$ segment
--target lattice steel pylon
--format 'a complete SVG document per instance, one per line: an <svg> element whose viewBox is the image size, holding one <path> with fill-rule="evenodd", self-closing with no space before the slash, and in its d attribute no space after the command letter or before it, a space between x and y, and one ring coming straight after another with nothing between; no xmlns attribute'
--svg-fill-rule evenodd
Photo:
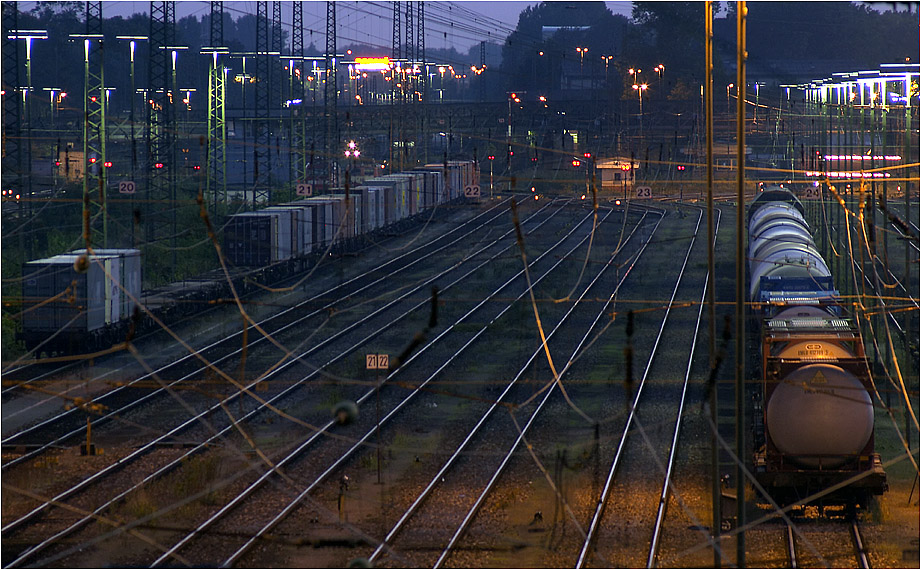
<svg viewBox="0 0 921 570"><path fill-rule="evenodd" d="M324 88L324 95L326 126L326 134L325 149L327 165L327 176L331 187L338 186L338 171L335 158L338 157L338 118L337 114L338 100L336 43L336 1L328 0L327 4L325 69L326 73L326 80Z"/></svg>
<svg viewBox="0 0 921 570"><path fill-rule="evenodd" d="M226 201L226 113L225 106L226 92L225 88L226 70L220 62L221 51L214 50L212 54L212 61L209 73L208 102L208 119L207 123L208 139L207 154L208 172L206 180L206 195L212 199L215 206Z"/></svg>
<svg viewBox="0 0 921 570"><path fill-rule="evenodd" d="M209 70L207 138L207 159L206 196L211 200L215 211L218 204L226 202L226 111L225 107L226 93L226 72L219 56L228 52L223 40L223 1L211 1L210 46L202 51L211 53L211 65Z"/></svg>
<svg viewBox="0 0 921 570"><path fill-rule="evenodd" d="M19 47L15 38L10 32L18 28L18 2L3 2L0 6L2 10L2 151L2 189L7 190L14 190L16 194L22 194L24 187L21 145L21 79L19 61ZM20 209L24 202L20 201Z"/></svg>
<svg viewBox="0 0 921 570"><path fill-rule="evenodd" d="M83 200L84 240L88 249L93 242L108 248L108 225L106 171L106 134L104 72L104 38L102 34L102 1L86 2L86 33L82 36L84 51L85 72L84 77L83 170ZM100 229L93 231L93 222L97 217L101 219Z"/></svg>
<svg viewBox="0 0 921 570"><path fill-rule="evenodd" d="M418 88L420 95L420 112L417 114L419 123L420 135L419 139L423 146L423 163L428 163L428 147L426 133L427 120L425 110L425 104L428 99L428 79L426 62L424 1L421 0L417 2L417 16L416 20L417 28L417 57L419 60L420 70Z"/></svg>
<svg viewBox="0 0 921 570"><path fill-rule="evenodd" d="M270 142L269 115L269 92L270 72L268 3L264 1L257 2L255 75L254 120L254 139L253 154L254 164L253 207L260 203L267 203L271 201L271 188L269 180L270 159L269 146Z"/></svg>
<svg viewBox="0 0 921 570"><path fill-rule="evenodd" d="M292 183L307 183L306 148L306 123L304 114L302 110L305 106L304 83L307 72L302 58L304 54L303 37L303 4L298 0L293 0L292 5L292 21L293 29L291 42L295 65L297 65L297 74L292 69L291 78L292 99L300 98L302 101L301 105L291 105L292 121L292 141L291 145L293 170Z"/></svg>
<svg viewBox="0 0 921 570"><path fill-rule="evenodd" d="M171 65L170 53L166 48L172 44L174 16L174 8L171 1L151 1L150 6L150 24L149 35L150 57L148 69L148 83L146 101L148 115L147 126L147 182L145 192L144 210L145 236L148 242L166 237L166 228L170 226L171 219L168 213L174 212L175 198L171 182L176 166L171 162L173 138L171 103L170 99ZM163 202L170 202L165 208Z"/></svg>
<svg viewBox="0 0 921 570"><path fill-rule="evenodd" d="M394 63L391 69L391 102L390 141L390 173L402 171L402 155L403 142L401 137L402 131L402 88L396 87L403 84L397 79L401 75L402 43L401 6L399 1L392 2L393 16L392 51L392 57ZM394 140L395 136L399 139L396 160L394 160Z"/></svg>
<svg viewBox="0 0 921 570"><path fill-rule="evenodd" d="M406 111L409 110L414 118L418 116L415 93L416 85L414 69L417 58L417 47L415 41L414 10L414 2L408 0L405 4L405 40L407 64L402 83L404 94L402 101L404 107L401 117L408 116ZM413 131L412 126L407 127L401 119L401 151L402 156L401 169L415 166L415 143L411 146L406 142L408 131ZM415 119L411 123L416 124Z"/></svg>

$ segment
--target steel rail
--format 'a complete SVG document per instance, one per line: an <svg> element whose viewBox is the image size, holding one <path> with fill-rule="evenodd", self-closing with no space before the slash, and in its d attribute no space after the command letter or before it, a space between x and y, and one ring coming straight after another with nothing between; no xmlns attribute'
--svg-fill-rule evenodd
<svg viewBox="0 0 921 570"><path fill-rule="evenodd" d="M869 557L862 538L858 524L856 520L851 520L850 532L855 548L858 563L860 568L869 569L870 567Z"/></svg>
<svg viewBox="0 0 921 570"><path fill-rule="evenodd" d="M93 520L96 515L141 486L178 466L188 457L206 448L212 443L233 429L233 424L227 426L207 439L147 477L140 483L123 492L98 508L91 514L24 552L8 566L14 566ZM202 417L227 405L238 397L243 395L244 391L238 391L153 441L139 448L118 463L100 471L31 512L7 527L24 523L23 519L37 515L38 511L79 491L94 480L117 468L121 467L152 449L160 442L173 436L194 424ZM323 368L340 360L403 318L428 303L428 298L406 311L401 317L391 320L312 372L237 420L237 422L244 422L289 394L309 380L317 376ZM442 289L447 290L502 254L508 246ZM489 244L464 258L469 260L511 234L512 229ZM456 268L457 263L414 289L419 290L439 276ZM245 388L249 390L268 377L263 377L254 381ZM529 232L535 231L560 211L556 210L548 219L543 221ZM411 295L414 291L408 291L401 298ZM355 325L371 319L370 315ZM280 368L272 372L273 376ZM390 303L398 302L398 298Z"/></svg>
<svg viewBox="0 0 921 570"><path fill-rule="evenodd" d="M580 553L575 568L583 568L587 562L588 554L599 527L616 472L620 464L620 460L628 438L630 429L653 362L678 289L681 283L692 250L698 234L701 220L703 216L703 210L700 211L694 235L689 246L670 299L664 315L655 341L652 347L643 376L639 384L615 454L607 475L604 487L595 509Z"/></svg>
<svg viewBox="0 0 921 570"><path fill-rule="evenodd" d="M709 275L706 275L704 282L697 319L688 358L688 363L683 382L676 420L670 446L670 450L653 528L653 534L647 559L646 568L653 568L657 563L660 540L665 518L665 513L670 493L671 481L676 455L679 435L681 430L684 407L694 359L694 355L705 303L709 281ZM717 209L717 214L711 247L715 248L721 216L721 211Z"/></svg>
<svg viewBox="0 0 921 570"><path fill-rule="evenodd" d="M542 347L538 347L503 391L495 400L468 434L406 511L388 533L368 559L373 562L380 556L393 540L430 494L466 448L501 402L523 375L534 360L541 353ZM633 236L645 217L645 212L643 216L638 222L634 229L618 250L612 256L611 260L623 249ZM548 335L548 341L553 336L572 311L572 307ZM593 284L607 268L610 263L604 265L599 273L592 282ZM526 290L514 300L519 301L529 291ZM593 328L598 319L596 318L589 330ZM583 292L581 299L587 292ZM587 334L583 338L583 344ZM503 312L509 309L510 305ZM590 284L585 291L592 285Z"/></svg>
<svg viewBox="0 0 921 570"><path fill-rule="evenodd" d="M228 567L245 554L260 537L266 534L291 513L310 492L323 482L326 478L343 464L352 454L363 446L375 433L375 428L368 432L302 491L280 512L243 545L221 564L222 567ZM509 303L471 338L401 402L385 416L381 418L381 423L386 423L416 395L444 370L463 352L476 341L483 332L506 312L528 292L526 288L517 298ZM560 257L540 278L541 280L563 262L567 257L587 240L588 235L581 240L565 255ZM533 265L551 252L572 234L587 218L576 225L555 245L533 260L529 265ZM524 274L524 269L522 269L493 292L490 298L496 295L513 281ZM485 303L485 299L456 322L464 319ZM359 403L372 395L374 391L368 391ZM439 338L451 330L449 327ZM384 380L389 380L398 370ZM300 449L294 453L300 453Z"/></svg>
<svg viewBox="0 0 921 570"><path fill-rule="evenodd" d="M179 426L142 446L118 462L95 473L75 486L63 492L50 501L44 503L29 513L3 527L2 532L6 533L30 519L54 503L63 500L105 474L122 467L152 449L161 442L165 441L196 423L209 414L218 410L223 406L252 389L255 385L272 377L302 357L317 350L330 341L330 337L282 365L277 367L267 375L255 380L243 390L237 392L186 421ZM409 290L380 309L370 314L333 336L338 338L371 319L387 307L392 306L421 289L441 276L455 270L460 264L455 264ZM383 327L377 330L349 349L351 351L428 302L426 299L416 305L400 317L390 321ZM468 255L465 260L471 259L511 234L513 230L510 230L491 243ZM279 396L287 393L318 373L318 369L312 373L286 389ZM488 259L450 285L453 285L490 261ZM323 365L328 365L347 355L343 353ZM507 246L491 258L495 258L511 246ZM531 230L536 230L549 220L549 218ZM260 410L267 404L260 404L255 410ZM215 434L209 441L215 439L219 434ZM277 396L267 403L274 402Z"/></svg>
<svg viewBox="0 0 921 570"><path fill-rule="evenodd" d="M450 554L457 543L461 538L484 502L517 449L544 407L556 390L558 383L554 381L545 392L544 396L535 408L500 464L485 487L471 507L433 567L437 568L441 566ZM561 379L574 363L575 358L608 307L614 300L620 288L629 276L649 244L664 216L664 212L659 218L648 239L643 245L607 300L598 313L592 324L587 330L558 376ZM541 345L532 355L529 363L538 357L543 348ZM524 366L519 375L524 373ZM557 331L558 325L552 332Z"/></svg>
<svg viewBox="0 0 921 570"><path fill-rule="evenodd" d="M201 357L198 353L217 348L237 340L243 335L241 330L201 348L153 371L142 375L125 386L121 386L105 394L96 401L111 397L139 382L161 375L167 370L175 366ZM305 306L365 277L366 274L361 274L311 297L297 304L258 322L257 325L262 326L291 312L301 309ZM422 250L450 235L502 205L506 200L469 220L464 225L458 226L433 240L382 264L381 269L402 261L406 257ZM482 229L486 225L501 217L504 213L500 210L498 213L452 241L419 258L408 264L398 266L398 272L405 270ZM11 445L15 439L26 435L36 430L45 428L49 424L63 419L73 413L80 413L78 408L71 409L7 437L0 441L4 445ZM333 301L294 322L300 322L324 312L330 307L387 279L393 275L385 275ZM1 469L6 469L22 461L31 459L40 449L2 465ZM238 349L214 361L213 366L239 354L243 349ZM137 405L148 399L160 394L162 388L149 393L131 405ZM88 380L88 382L94 382L120 371L114 370ZM249 346L260 344L267 340L264 335L250 342ZM110 419L113 414L107 414L96 421ZM206 365L198 369L196 373L209 367ZM113 413L119 413L126 410L123 408ZM58 445L61 441L54 441L52 445ZM81 428L71 434L82 432ZM55 398L50 396L45 402Z"/></svg>
<svg viewBox="0 0 921 570"><path fill-rule="evenodd" d="M784 526L785 530L785 540L787 548L788 556L790 563L790 568L798 568L798 564L794 532L792 525L788 520Z"/></svg>
<svg viewBox="0 0 921 570"><path fill-rule="evenodd" d="M222 363L231 358L241 353L243 349L239 348L234 350L228 354L218 358L211 363L189 373L164 387L159 388L148 393L140 398L136 399L117 409L107 413L96 420L97 424L101 421L106 421L117 417L121 414L155 397L160 395L166 390L183 381L185 381L204 370ZM373 285L393 276L394 273L383 276L375 281L357 290L350 293L345 297L335 300L312 312L272 332L273 335L298 325L315 316L324 313L329 307L333 306L340 300L349 298L350 296L362 291ZM3 465L4 468L29 460L33 457L41 453L50 447L61 444L69 438L77 436L83 433L83 428L79 427L52 441ZM138 382L151 378L155 378L172 365L168 365L160 369L144 375L134 380L128 387ZM57 416L30 428L26 432L34 430L46 425L54 421L59 421L65 417L65 415L76 410L72 409ZM448 244L436 250L436 252L441 250L459 241L483 227L482 223L481 225ZM430 254L401 267L396 273L398 273L428 258L432 255ZM261 336L248 344L248 348L262 343L266 341L267 337ZM231 336L212 344L208 348L216 346L237 336L243 333L239 332ZM109 397L121 390L121 387L105 395ZM193 357L198 357L194 354L190 354L180 360L186 360ZM283 312L286 313L303 305L303 302L294 307ZM311 350L322 348L322 345L315 345ZM301 358L309 354L309 351L297 357ZM290 361L283 366L288 367L292 361ZM534 214L544 210L545 209L549 204ZM497 218L497 216L489 220L487 223ZM275 370L272 375L280 371L281 370ZM344 331L340 331L339 335L343 334ZM489 247L496 244L493 242ZM326 339L325 343L331 339ZM351 328L355 327L354 323Z"/></svg>
<svg viewBox="0 0 921 570"><path fill-rule="evenodd" d="M434 244L457 231L461 228L499 208L513 198L509 197L494 205L454 228L436 237L432 240L404 253L393 259L384 263L381 267L386 267L395 263L406 257ZM260 326L277 317L323 297L366 276L362 274L334 286L292 307L256 323ZM19 382L0 391L0 395L6 396L10 391L16 390L26 385L39 381L53 374L59 374L71 367L76 366L80 362L72 362L23 382ZM23 366L1 372L4 376L21 372L36 364L28 364ZM499 217L502 212L484 222L460 238L461 239ZM109 372L101 377L94 378L90 381L99 379L123 370L119 368ZM220 341L204 347L198 350L206 350L221 343ZM238 332L227 338L234 338L242 334ZM187 318L198 318L202 315L195 315ZM183 360L193 355L188 355L180 360Z"/></svg>

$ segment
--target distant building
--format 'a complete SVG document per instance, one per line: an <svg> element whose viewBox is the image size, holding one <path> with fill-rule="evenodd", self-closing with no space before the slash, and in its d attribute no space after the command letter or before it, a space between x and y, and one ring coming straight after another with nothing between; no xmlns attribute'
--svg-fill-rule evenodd
<svg viewBox="0 0 921 570"><path fill-rule="evenodd" d="M590 30L592 26L542 26L541 32L542 36L541 36L544 41L553 37L556 33L561 31L570 32L586 32Z"/></svg>

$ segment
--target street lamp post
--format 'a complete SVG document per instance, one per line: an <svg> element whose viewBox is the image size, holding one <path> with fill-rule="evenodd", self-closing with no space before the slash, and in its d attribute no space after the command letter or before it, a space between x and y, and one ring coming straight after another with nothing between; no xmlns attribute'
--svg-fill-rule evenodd
<svg viewBox="0 0 921 570"><path fill-rule="evenodd" d="M658 78L658 82L657 84L660 95L660 100L662 96L661 84L662 78L665 68L664 64L659 64L653 69L656 71Z"/></svg>
<svg viewBox="0 0 921 570"><path fill-rule="evenodd" d="M632 88L638 92L639 98L640 129L642 137L643 125L643 93L648 87L646 83L639 85L633 84Z"/></svg>
<svg viewBox="0 0 921 570"><path fill-rule="evenodd" d="M727 92L727 114L731 113L730 98L730 90L735 86L733 83L729 83L726 88Z"/></svg>
<svg viewBox="0 0 921 570"><path fill-rule="evenodd" d="M137 41L142 40L147 40L148 36L116 36L116 39L129 40L129 66L130 86L129 97L130 101L129 114L129 123L131 143L131 179L133 182L136 178L137 164L137 144L135 134L135 126L136 122L135 117L136 108L135 103L136 96L135 73L135 58L137 45ZM132 233L134 230L134 225L132 225Z"/></svg>
<svg viewBox="0 0 921 570"><path fill-rule="evenodd" d="M641 71L641 69L637 69L631 68L627 71L633 78L633 83L636 84L638 75Z"/></svg>
<svg viewBox="0 0 921 570"><path fill-rule="evenodd" d="M583 72L584 55L590 50L586 47L577 47L576 50L580 55L580 90L584 88L584 70Z"/></svg>
<svg viewBox="0 0 921 570"><path fill-rule="evenodd" d="M608 74L608 68L610 60L615 56L609 55L607 56L601 56L601 59L604 61L605 65L605 86L607 87L609 79Z"/></svg>

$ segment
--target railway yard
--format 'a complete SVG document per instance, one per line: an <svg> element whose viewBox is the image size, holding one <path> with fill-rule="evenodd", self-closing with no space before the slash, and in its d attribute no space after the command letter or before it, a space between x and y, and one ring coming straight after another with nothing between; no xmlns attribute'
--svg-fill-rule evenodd
<svg viewBox="0 0 921 570"><path fill-rule="evenodd" d="M3 2L0 209L2 228L2 392L0 562L3 568L918 568L921 563L919 452L919 90L917 3L645 2Z"/></svg>
<svg viewBox="0 0 921 570"><path fill-rule="evenodd" d="M3 390L3 566L95 567L99 566L386 567L705 567L714 564L711 540L711 420L707 406L706 211L698 202L596 200L523 193L448 205L421 215L404 233L378 238L357 253L323 258L284 286L258 291L133 341L125 351L70 363L23 364L5 368ZM889 490L852 518L836 506L793 508L784 519L748 491L747 565L763 567L917 567L918 531L916 474L898 440L903 408L893 404L891 420L878 408L876 443L888 476ZM735 204L722 198L714 209L717 321L732 311ZM731 564L735 553L733 523L724 520L722 562ZM90 419L97 455L82 456ZM390 357L383 370L369 370L368 354ZM731 379L731 364L722 365L717 375Z"/></svg>

